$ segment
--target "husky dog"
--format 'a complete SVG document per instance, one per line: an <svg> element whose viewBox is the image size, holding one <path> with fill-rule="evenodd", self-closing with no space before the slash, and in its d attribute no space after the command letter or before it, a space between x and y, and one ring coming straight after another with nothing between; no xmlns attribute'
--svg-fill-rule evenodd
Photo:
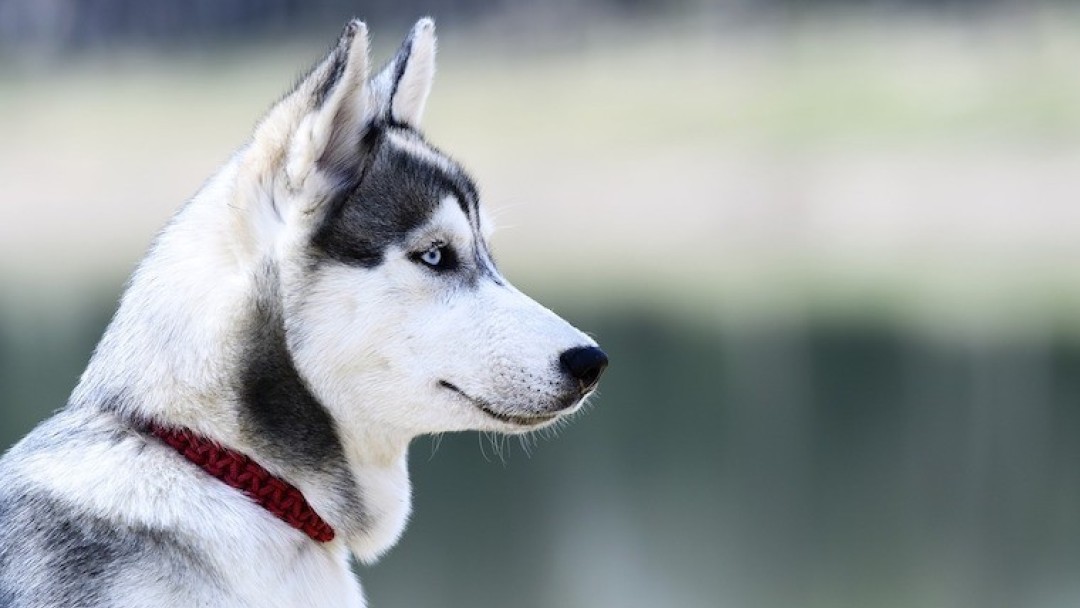
<svg viewBox="0 0 1080 608"><path fill-rule="evenodd" d="M520 433L550 425L578 409L593 390L608 360L593 340L512 287L497 270L485 240L488 229L474 184L459 165L426 141L417 129L434 73L434 22L422 19L384 69L369 76L367 29L352 20L326 58L261 120L251 139L165 227L136 271L69 404L10 450L0 462L0 607L359 607L365 604L347 558L372 562L396 542L411 510L406 451L412 437L462 429Z"/></svg>

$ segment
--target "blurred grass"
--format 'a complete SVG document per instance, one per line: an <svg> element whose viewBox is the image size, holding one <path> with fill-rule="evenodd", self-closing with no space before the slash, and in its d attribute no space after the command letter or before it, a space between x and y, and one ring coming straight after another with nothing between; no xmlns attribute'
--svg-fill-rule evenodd
<svg viewBox="0 0 1080 608"><path fill-rule="evenodd" d="M500 224L495 243L504 270L517 285L594 334L614 357L598 405L527 460L514 448L506 465L472 434L447 436L436 454L424 440L413 449L417 515L401 545L363 575L372 605L661 606L1074 606L1080 552L1080 488L1077 483L1080 283L1073 278L1080 256L1080 21L1061 7L964 21L821 16L748 27L649 23L600 29L581 39L543 48L466 31L441 31L441 66L427 120L431 139L471 166ZM247 136L255 120L325 44L292 42L253 48L214 49L191 55L121 54L75 58L63 64L0 65L0 447L65 400L104 324L124 278L155 230ZM374 28L383 58L393 34Z"/></svg>
<svg viewBox="0 0 1080 608"><path fill-rule="evenodd" d="M477 43L468 32L442 32L441 68L427 120L431 138L470 165L504 229L495 244L508 274L606 306L611 295L698 315L795 314L879 315L930 325L973 319L975 327L1076 326L1080 289L1068 270L1080 256L1080 176L1080 80L1073 66L1080 51L1080 24L1072 12L1026 13L1021 20L985 17L975 23L910 19L803 19L757 28L715 30L671 23L601 29L565 48L516 48L511 41ZM323 46L293 42L273 47L224 49L191 56L107 55L34 69L11 63L0 73L0 179L7 185L0 206L0 273L32 290L52 281L79 282L130 264L158 226L247 135L258 116Z"/></svg>

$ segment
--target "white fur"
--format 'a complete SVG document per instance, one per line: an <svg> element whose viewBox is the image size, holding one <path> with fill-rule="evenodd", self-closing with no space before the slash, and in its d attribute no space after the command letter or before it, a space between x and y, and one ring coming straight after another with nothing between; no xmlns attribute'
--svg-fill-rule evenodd
<svg viewBox="0 0 1080 608"><path fill-rule="evenodd" d="M289 314L305 331L291 347L298 367L311 378L321 400L348 429L382 428L392 436L409 437L427 433L474 429L514 432L522 430L493 419L463 398L438 386L438 380L448 380L471 395L508 414L539 413L553 396L546 391L558 380L559 370L551 365L554 354L575 346L596 344L589 338L514 288L484 281L476 291L447 291L439 279L406 258L406 251L422 249L430 241L453 243L462 257L472 256L476 236L456 201L448 197L426 227L417 231L413 245L390 253L377 274L342 266L324 272L312 288L312 295ZM370 442L370 438L361 437L361 446Z"/></svg>
<svg viewBox="0 0 1080 608"><path fill-rule="evenodd" d="M318 545L298 555L296 547L307 540L302 533L285 524L232 488L217 482L208 482L205 475L165 445L133 436L116 443L59 443L47 450L36 450L22 458L16 476L9 483L29 482L62 500L78 504L90 514L124 525L168 529L181 534L193 547L213 560L206 565L228 576L223 589L206 589L194 584L184 589L188 603L178 603L175 586L184 586L182 580L163 588L151 577L131 575L130 580L120 580L115 597L123 597L125 584L131 607L192 605L249 607L342 606L361 608L364 604L358 584L346 564L347 550L341 541ZM85 432L108 431L118 423L112 415L74 409L70 424ZM12 456L19 457L17 445ZM159 594L160 602L150 601Z"/></svg>
<svg viewBox="0 0 1080 608"><path fill-rule="evenodd" d="M414 26L408 63L394 99L387 99L386 73L368 80L367 29L352 23L337 52L347 47L347 62L341 78L319 109L308 104L314 84L332 68L332 56L260 123L253 138L170 223L135 274L114 319L73 396L73 403L93 402L98 396L123 391L137 396L109 414L90 409L64 413L75 428L107 430L132 417L186 427L241 452L259 456L241 433L235 382L243 324L254 296L266 290L264 268L275 267L288 344L297 370L332 417L343 445L350 479L362 491L365 525L359 526L328 476L301 472L287 463L261 463L300 488L312 505L340 534L334 542L319 546L223 484L210 481L169 448L133 435L117 443L73 446L63 443L24 456L17 476L111 521L178 530L227 574L226 597L193 591L182 601L149 583L141 587L141 601L158 597L160 605L271 606L363 606L359 587L349 572L347 554L371 562L398 541L411 509L406 457L409 441L420 434L473 429L520 433L545 425L581 405L558 410L558 352L595 342L493 274L466 288L447 281L407 257L436 243L450 244L467 263L483 248L487 220L471 221L453 196L441 201L436 212L374 270L333 263L313 272L300 253L310 238L320 208L341 178L320 168L341 163L342 155L356 148L363 121L378 113L372 104L386 103L396 120L415 125L421 117L434 73L434 24L426 18ZM393 134L392 145L444 168L451 162L416 139ZM534 426L499 418L480 408L518 419L537 417ZM495 267L485 253L480 262L492 274ZM450 382L468 396L449 390L439 382ZM128 466L139 453L143 467Z"/></svg>
<svg viewBox="0 0 1080 608"><path fill-rule="evenodd" d="M367 81L369 68L368 51L368 35L366 25L354 20L347 27L346 35L352 38L342 41L346 51L345 67L340 80L319 109L303 117L293 133L286 168L290 183L295 186L306 180L318 160L325 157L332 163L349 154L361 131L365 115L361 101L365 96L364 90ZM325 76L333 67L334 54L316 68L315 79ZM306 93L310 93L309 89L301 87Z"/></svg>
<svg viewBox="0 0 1080 608"><path fill-rule="evenodd" d="M434 22L428 17L420 20L413 28L411 37L412 41L410 57L395 96L391 101L391 113L397 121L414 126L418 126L431 88L435 70L435 62L436 44L434 32Z"/></svg>

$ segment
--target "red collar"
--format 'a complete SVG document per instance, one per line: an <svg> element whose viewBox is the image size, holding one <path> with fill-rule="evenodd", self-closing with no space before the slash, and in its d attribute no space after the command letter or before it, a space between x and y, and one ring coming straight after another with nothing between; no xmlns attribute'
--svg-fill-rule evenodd
<svg viewBox="0 0 1080 608"><path fill-rule="evenodd" d="M174 430L152 424L148 430L193 463L224 483L243 492L258 504L282 520L319 542L329 542L335 537L334 530L312 508L299 489L274 475L246 455L229 449L185 429Z"/></svg>

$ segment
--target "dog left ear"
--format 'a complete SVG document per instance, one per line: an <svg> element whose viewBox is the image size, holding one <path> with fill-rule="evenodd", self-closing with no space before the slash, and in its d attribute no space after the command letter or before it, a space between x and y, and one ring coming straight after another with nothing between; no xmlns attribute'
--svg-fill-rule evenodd
<svg viewBox="0 0 1080 608"><path fill-rule="evenodd" d="M426 16L416 23L392 60L373 78L370 89L370 105L373 110L373 118L414 128L418 128L433 81L435 69L436 40L434 21Z"/></svg>
<svg viewBox="0 0 1080 608"><path fill-rule="evenodd" d="M364 23L354 19L345 26L336 46L299 86L291 96L299 98L300 107L307 109L299 118L288 144L286 170L291 183L299 185L316 166L334 172L345 170L355 164L358 146L366 120L365 91L369 70L367 29Z"/></svg>

